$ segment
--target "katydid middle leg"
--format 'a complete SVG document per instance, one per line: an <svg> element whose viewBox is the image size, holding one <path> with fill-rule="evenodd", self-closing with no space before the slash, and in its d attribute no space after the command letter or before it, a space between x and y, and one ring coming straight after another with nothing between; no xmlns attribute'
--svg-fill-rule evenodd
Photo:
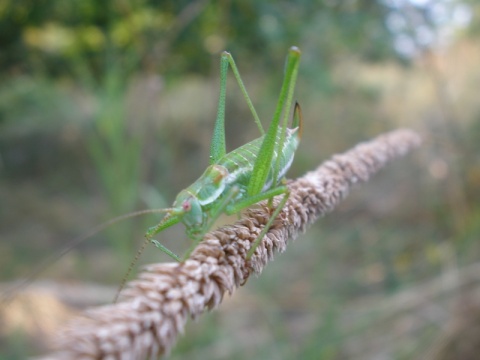
<svg viewBox="0 0 480 360"><path fill-rule="evenodd" d="M271 215L269 219L263 228L260 233L252 244L247 254L246 260L249 260L253 254L263 238L270 228L276 218L285 205L287 201L290 194L289 190L284 184L275 188L271 189L259 194L249 197L231 206L227 207L226 212L227 214L231 214L238 213L242 210L251 206L263 200L269 200L269 202L276 196L284 194L281 200ZM269 203L269 207L272 205Z"/></svg>
<svg viewBox="0 0 480 360"><path fill-rule="evenodd" d="M246 259L249 260L261 242L263 238L270 229L274 221L278 215L285 205L289 197L290 193L287 188L284 195L262 230L253 243L247 254ZM273 199L273 197L269 199L269 208L271 205L270 203Z"/></svg>

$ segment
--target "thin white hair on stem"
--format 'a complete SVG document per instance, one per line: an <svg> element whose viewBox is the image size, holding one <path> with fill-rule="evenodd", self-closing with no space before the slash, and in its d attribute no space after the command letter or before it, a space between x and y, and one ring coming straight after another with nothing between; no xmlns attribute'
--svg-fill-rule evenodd
<svg viewBox="0 0 480 360"><path fill-rule="evenodd" d="M350 188L360 181L364 182L388 162L403 155L420 144L420 138L414 131L401 129L380 136L368 142L362 143L342 154L334 156L315 170L289 183L290 197L250 260L246 260L247 252L269 218L269 208L265 201L249 211L236 223L208 233L186 261L182 263L160 263L147 266L137 279L129 283L123 292L119 303L91 309L85 312L83 317L75 319L59 334L58 350L46 358L51 359L154 359L169 353L179 334L183 333L187 320L219 305L225 293L232 293L234 289L244 284L252 273L260 273L276 251L285 251L288 239L294 238L310 224L333 209L347 194ZM279 196L273 203L278 204Z"/></svg>

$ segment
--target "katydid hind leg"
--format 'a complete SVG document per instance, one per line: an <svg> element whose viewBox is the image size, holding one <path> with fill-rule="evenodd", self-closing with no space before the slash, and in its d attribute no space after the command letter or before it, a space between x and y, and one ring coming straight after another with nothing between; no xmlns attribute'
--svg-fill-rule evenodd
<svg viewBox="0 0 480 360"><path fill-rule="evenodd" d="M226 91L226 87L227 75L229 63L227 54L229 53L224 52L221 57L220 76L220 91L218 107L217 112L217 116L214 127L211 144L210 151L210 164L216 163L220 158L226 154L225 127L225 113Z"/></svg>
<svg viewBox="0 0 480 360"><path fill-rule="evenodd" d="M300 139L303 131L303 118L301 109L299 103L295 101L292 123L292 127L293 129L297 128L298 136ZM279 143L276 149L277 153L281 153L286 139L287 117L285 117L282 127L282 135L279 141ZM278 156L275 163L274 167L274 171L272 183L275 184L278 182L278 178L280 173L280 157ZM273 207L272 206L273 197L269 199L269 207Z"/></svg>
<svg viewBox="0 0 480 360"><path fill-rule="evenodd" d="M290 111L293 100L293 95L295 88L296 80L298 72L300 52L298 48L294 47L290 49L289 56L293 56L294 61L294 65L292 67L291 73L287 73L285 76L286 81L288 90L287 89L286 100L283 112L283 121L281 127L280 139L275 150L279 155L282 152L284 145L286 137L286 132L288 119L290 115ZM276 161L273 167L273 184L277 183L279 179L280 167L280 156L277 156ZM295 113L296 107L294 110L294 119L295 117ZM288 67L286 71L289 71Z"/></svg>
<svg viewBox="0 0 480 360"><path fill-rule="evenodd" d="M250 180L247 189L247 194L251 196L261 192L267 180L268 174L272 166L273 157L276 145L282 111L286 107L285 111L290 110L290 103L285 106L286 100L290 101L298 70L300 52L297 47L292 47L289 51L286 67L285 75L276 109L272 120L262 143L255 162ZM278 176L279 169L276 170ZM283 144L278 145L283 146Z"/></svg>

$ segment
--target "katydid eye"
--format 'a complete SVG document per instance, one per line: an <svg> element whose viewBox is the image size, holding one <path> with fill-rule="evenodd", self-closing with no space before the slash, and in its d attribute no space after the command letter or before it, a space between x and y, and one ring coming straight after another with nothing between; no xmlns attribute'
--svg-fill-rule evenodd
<svg viewBox="0 0 480 360"><path fill-rule="evenodd" d="M187 212L191 210L191 205L189 201L184 201L182 205L183 210Z"/></svg>

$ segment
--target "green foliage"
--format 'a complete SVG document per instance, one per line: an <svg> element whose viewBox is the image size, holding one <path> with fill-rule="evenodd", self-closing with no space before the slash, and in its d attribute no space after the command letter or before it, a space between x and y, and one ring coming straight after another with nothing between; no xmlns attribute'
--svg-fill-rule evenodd
<svg viewBox="0 0 480 360"><path fill-rule="evenodd" d="M360 2L302 1L296 2L284 1L273 3L252 0L239 2L175 1L133 1L113 0L104 2L88 1L55 1L5 0L0 9L0 42L3 50L0 56L0 66L6 70L33 73L41 71L53 76L76 76L79 66L87 66L100 82L112 62L120 64L130 63L134 65L125 76L135 71L148 71L165 73L171 78L191 72L203 72L211 66L209 54L216 54L225 49L240 55L238 61L243 62L260 52L268 54L265 65L283 56L285 44L298 43L299 38L312 43L322 52L325 61L331 60L341 52L353 52L371 58L379 59L394 56L391 46L391 36L383 21L389 9L380 1Z"/></svg>

